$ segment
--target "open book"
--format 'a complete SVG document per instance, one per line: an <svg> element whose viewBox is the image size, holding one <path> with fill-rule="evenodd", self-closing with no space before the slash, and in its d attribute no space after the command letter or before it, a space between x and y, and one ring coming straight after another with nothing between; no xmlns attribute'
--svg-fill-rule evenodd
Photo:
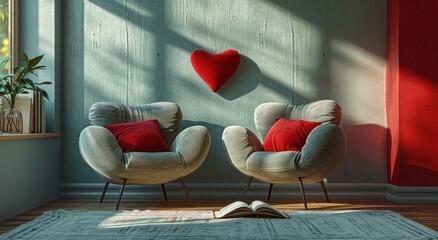
<svg viewBox="0 0 438 240"><path fill-rule="evenodd" d="M276 209L270 205L264 202L256 200L258 201L254 201L249 205L241 201L237 201L226 206L218 211L213 211L214 218L232 218L243 217L266 218L291 218L284 212Z"/></svg>

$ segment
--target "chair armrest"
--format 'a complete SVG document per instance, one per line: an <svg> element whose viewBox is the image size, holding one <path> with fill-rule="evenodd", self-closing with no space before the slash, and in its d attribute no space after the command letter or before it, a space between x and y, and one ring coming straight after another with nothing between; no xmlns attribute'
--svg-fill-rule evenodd
<svg viewBox="0 0 438 240"><path fill-rule="evenodd" d="M80 152L85 162L97 172L108 180L116 179L120 180L120 176L125 170L123 159L123 153L114 136L108 129L98 126L87 126L81 133L79 139L79 144Z"/></svg>
<svg viewBox="0 0 438 240"><path fill-rule="evenodd" d="M302 149L301 159L298 164L300 168L311 169L311 171L315 171L315 174L321 174L327 176L332 170L333 171L346 154L346 140L344 132L338 125L332 124L323 124L313 129L307 138L306 143Z"/></svg>
<svg viewBox="0 0 438 240"><path fill-rule="evenodd" d="M171 150L179 154L184 165L193 165L193 171L201 165L207 156L211 144L211 140L209 132L206 127L202 126L192 126L187 128L178 134L176 138L171 147Z"/></svg>
<svg viewBox="0 0 438 240"><path fill-rule="evenodd" d="M240 126L228 126L224 131L222 135L222 139L224 143L230 159L233 164L237 167L246 167L246 162L249 156L254 152L262 150L262 145L256 135L248 129Z"/></svg>
<svg viewBox="0 0 438 240"><path fill-rule="evenodd" d="M339 124L341 117L341 109L335 101L331 100L321 100L302 105L296 105L272 102L264 103L260 104L255 110L254 115L254 119L256 127L262 139L264 139L272 126L278 118L293 119L299 119L307 121Z"/></svg>

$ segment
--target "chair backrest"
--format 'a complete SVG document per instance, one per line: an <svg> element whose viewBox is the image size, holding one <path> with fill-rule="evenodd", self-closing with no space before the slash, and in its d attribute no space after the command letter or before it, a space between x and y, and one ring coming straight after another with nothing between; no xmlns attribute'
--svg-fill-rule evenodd
<svg viewBox="0 0 438 240"><path fill-rule="evenodd" d="M269 130L278 118L282 118L296 120L302 120L316 122L339 124L341 119L341 108L334 100L320 100L312 103L301 105L295 105L271 102L260 104L255 110L254 119L257 130L263 141L264 140Z"/></svg>
<svg viewBox="0 0 438 240"><path fill-rule="evenodd" d="M178 132L182 121L182 112L177 104L168 102L159 102L142 105L132 106L111 102L97 102L90 107L89 114L89 119L91 124L97 126L103 126L108 125L128 122L143 121L152 119L156 119L158 120L163 138L167 145L170 147Z"/></svg>

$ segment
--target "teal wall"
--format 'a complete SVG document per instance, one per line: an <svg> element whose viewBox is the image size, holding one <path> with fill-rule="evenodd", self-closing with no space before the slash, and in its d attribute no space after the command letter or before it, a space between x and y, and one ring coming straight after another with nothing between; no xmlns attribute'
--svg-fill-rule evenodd
<svg viewBox="0 0 438 240"><path fill-rule="evenodd" d="M60 174L60 138L53 138L26 139L14 140L0 140L0 157L0 221L24 212L58 198L58 189ZM41 80L48 80L55 83L47 88L51 101L47 103L47 132L60 132L60 94L59 61L55 61L56 56L60 53L59 45L60 41L59 25L56 24L60 7L59 0L42 0L38 1L30 0L20 0L20 50L33 57L45 53L43 63L47 66L47 70L39 73Z"/></svg>
<svg viewBox="0 0 438 240"><path fill-rule="evenodd" d="M58 198L59 168L59 138L47 138L46 139L0 140L0 151L2 156L0 160L0 190L1 194L0 201L0 221L37 207L43 204Z"/></svg>
<svg viewBox="0 0 438 240"><path fill-rule="evenodd" d="M386 182L386 120L385 115L386 1L376 0L343 0L331 1L323 0L279 1L249 0L229 1L207 0L153 0L143 1L70 0L61 2L61 49L62 75L57 81L61 81L61 114L62 144L61 183L91 183L103 181L83 162L78 149L78 139L81 130L88 125L88 110L92 103L99 101L115 101L132 105L160 101L170 101L178 103L183 111L184 121L183 127L198 124L208 126L212 137L211 150L204 164L185 180L190 183L239 183L245 181L245 177L234 169L228 161L221 139L223 129L227 126L236 124L245 126L254 131L253 111L258 104L270 101L300 104L327 98L336 100L343 109L342 126L347 134L348 150L346 159L338 169L328 178L329 182L351 183L364 182ZM241 64L233 78L217 93L212 93L193 71L189 59L190 53L199 48L215 53L230 48L236 49L241 55Z"/></svg>

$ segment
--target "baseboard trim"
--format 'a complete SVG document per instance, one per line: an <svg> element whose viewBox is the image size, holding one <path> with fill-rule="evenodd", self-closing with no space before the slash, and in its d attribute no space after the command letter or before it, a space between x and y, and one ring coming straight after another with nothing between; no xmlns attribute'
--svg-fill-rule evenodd
<svg viewBox="0 0 438 240"><path fill-rule="evenodd" d="M386 183L326 183L326 188L331 199L386 199ZM225 199L239 199L246 183L186 183L192 199L206 199L210 198ZM105 183L60 183L59 197L65 199L98 199L101 195ZM127 185L123 197L125 199L162 199L163 197L160 185ZM301 191L299 185L295 184L274 184L271 199L290 199L292 198L301 199ZM247 193L247 198L260 199L265 199L267 196L269 184L256 182L252 184ZM180 184L176 182L165 184L166 189L169 199L184 199L185 196ZM304 186L308 199L324 199L323 192L319 184L305 184ZM118 196L120 189L120 185L110 184L105 197L114 199Z"/></svg>
<svg viewBox="0 0 438 240"><path fill-rule="evenodd" d="M387 184L386 189L386 199L395 203L438 203L438 187L401 187L390 184Z"/></svg>

